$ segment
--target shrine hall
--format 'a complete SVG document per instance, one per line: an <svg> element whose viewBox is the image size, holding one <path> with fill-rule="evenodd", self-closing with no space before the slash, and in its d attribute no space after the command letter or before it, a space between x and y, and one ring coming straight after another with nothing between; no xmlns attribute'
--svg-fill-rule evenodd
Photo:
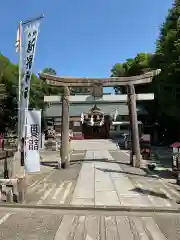
<svg viewBox="0 0 180 240"><path fill-rule="evenodd" d="M127 95L123 94L119 95L108 94L104 94L101 98L96 98L91 95L80 95L70 96L69 115L69 128L73 133L75 135L82 135L85 139L90 138L102 138L106 139L110 137L110 130L112 130L112 126L114 121L122 123L129 121L129 114L127 102ZM46 121L49 126L53 126L57 133L61 131L61 111L62 107L61 105L60 96L45 96L44 99L45 102L49 102L49 105L45 112L45 117ZM137 94L137 110L138 120L143 122L148 116L148 112L143 106L143 101L153 100L155 94Z"/></svg>

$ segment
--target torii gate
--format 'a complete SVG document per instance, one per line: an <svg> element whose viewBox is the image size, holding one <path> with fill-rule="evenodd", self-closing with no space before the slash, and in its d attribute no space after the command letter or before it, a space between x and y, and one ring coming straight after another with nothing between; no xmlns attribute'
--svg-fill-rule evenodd
<svg viewBox="0 0 180 240"><path fill-rule="evenodd" d="M130 161L132 165L136 167L140 167L140 152L139 139L137 119L136 104L136 97L134 85L141 84L146 84L152 82L153 77L160 74L161 70L158 69L153 71L140 75L128 77L121 77L99 78L77 77L65 77L47 74L43 73L39 73L40 79L46 81L48 85L53 86L62 87L64 88L64 92L61 99L62 101L62 114L61 143L61 166L58 166L64 168L68 167L70 163L69 154L69 97L70 93L69 88L74 87L92 87L94 91L94 97L101 97L103 94L103 87L127 86L128 92L128 97L127 99L129 110L132 138L132 148L135 153L136 159L135 163L133 160L133 155L132 153Z"/></svg>

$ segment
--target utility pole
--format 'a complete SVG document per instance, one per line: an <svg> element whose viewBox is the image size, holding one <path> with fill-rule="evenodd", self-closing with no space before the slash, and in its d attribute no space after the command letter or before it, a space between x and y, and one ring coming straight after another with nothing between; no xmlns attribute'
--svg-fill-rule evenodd
<svg viewBox="0 0 180 240"><path fill-rule="evenodd" d="M69 89L68 87L64 87L64 91L62 97L62 122L61 139L61 167L64 168L68 168L70 163L69 154Z"/></svg>
<svg viewBox="0 0 180 240"><path fill-rule="evenodd" d="M130 102L129 100L130 106L130 121L132 128L132 150L134 150L136 158L134 166L138 168L140 167L140 156L141 158L140 151L139 133L138 127L137 114L136 101L136 97L134 85L129 85L129 94Z"/></svg>

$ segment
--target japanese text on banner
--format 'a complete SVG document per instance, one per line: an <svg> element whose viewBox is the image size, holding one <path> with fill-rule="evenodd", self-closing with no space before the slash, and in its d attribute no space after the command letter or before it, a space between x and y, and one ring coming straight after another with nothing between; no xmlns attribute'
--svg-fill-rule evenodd
<svg viewBox="0 0 180 240"><path fill-rule="evenodd" d="M29 150L39 150L39 126L36 124L32 124L30 125L30 129L31 137L30 135L28 146L29 144Z"/></svg>

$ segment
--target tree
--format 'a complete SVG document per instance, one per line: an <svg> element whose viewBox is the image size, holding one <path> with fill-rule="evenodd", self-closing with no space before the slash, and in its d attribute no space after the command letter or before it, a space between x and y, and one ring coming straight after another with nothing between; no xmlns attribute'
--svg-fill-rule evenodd
<svg viewBox="0 0 180 240"><path fill-rule="evenodd" d="M52 86L48 88L49 90L49 95L58 95L63 93L63 88L61 87L52 87ZM56 75L57 74L55 69L46 67L47 68L44 68L42 72L48 74L52 75ZM75 95L77 93L77 89L75 88L70 88L70 93L71 95Z"/></svg>
<svg viewBox="0 0 180 240"><path fill-rule="evenodd" d="M126 77L130 76L134 76L138 75L151 71L152 67L152 61L154 57L154 54L146 53L138 53L135 58L131 58L127 59L124 63L120 64L115 64L111 70L111 76L115 77L126 76ZM142 104L149 114L148 120L149 124L151 124L155 122L158 122L162 114L162 112L157 101L156 96L155 97L155 101L144 101ZM146 84L135 85L135 90L137 94L140 93L153 93L155 92L155 88L154 81L152 83ZM119 87L115 86L114 89L115 89L115 93L119 93L126 94L127 92L127 87L125 86L121 86Z"/></svg>
<svg viewBox="0 0 180 240"><path fill-rule="evenodd" d="M43 73L46 73L52 75L56 75L57 74L55 69L51 68L44 68L43 71Z"/></svg>
<svg viewBox="0 0 180 240"><path fill-rule="evenodd" d="M123 64L117 63L112 67L111 72L111 77L122 77L127 75L126 69L124 68ZM122 86L121 87L117 86L114 86L115 93L117 94L121 93L125 93L126 92L126 88Z"/></svg>
<svg viewBox="0 0 180 240"><path fill-rule="evenodd" d="M15 65L10 62L10 60L1 54L0 55L0 88L1 86L0 96L1 100L0 105L0 132L4 132L6 128L14 130L16 130L17 125L18 105L18 97L17 99L18 91L18 65ZM37 76L33 74L32 73L31 85L30 98L30 102L29 107L32 108L42 109L42 113L46 106L44 102L44 95L48 95L48 88L46 84L39 80ZM2 86L4 86L3 88L2 90Z"/></svg>
<svg viewBox="0 0 180 240"><path fill-rule="evenodd" d="M57 95L62 94L62 88L55 86L57 87L48 86L46 83L47 89L47 95ZM57 74L55 69L46 67L47 68L44 68L42 72L48 74L52 75L56 75Z"/></svg>
<svg viewBox="0 0 180 240"><path fill-rule="evenodd" d="M139 75L144 73L150 71L150 63L152 58L152 54L146 53L139 53L134 59L132 58L127 59L124 63L120 64L120 63L115 64L111 70L111 75L112 77L131 76ZM150 92L152 89L152 84L144 85L136 85L135 87L136 93L143 93ZM123 86L119 87L115 86L115 91L117 92L126 93L126 87Z"/></svg>
<svg viewBox="0 0 180 240"><path fill-rule="evenodd" d="M5 128L8 127L14 127L15 124L16 126L17 116L17 99L16 95L18 79L18 67L17 65L13 65L8 59L1 54L0 55L0 83L4 85L5 92L4 93L4 97L1 101L0 122L0 131L4 133Z"/></svg>
<svg viewBox="0 0 180 240"><path fill-rule="evenodd" d="M179 82L180 76L180 0L175 0L172 7L169 11L164 23L162 25L160 31L160 35L158 40L156 44L156 50L155 55L152 61L152 65L157 67L161 69L161 74L155 78L155 88L158 100L160 104L163 111L169 116L178 121L180 120L180 80Z"/></svg>

